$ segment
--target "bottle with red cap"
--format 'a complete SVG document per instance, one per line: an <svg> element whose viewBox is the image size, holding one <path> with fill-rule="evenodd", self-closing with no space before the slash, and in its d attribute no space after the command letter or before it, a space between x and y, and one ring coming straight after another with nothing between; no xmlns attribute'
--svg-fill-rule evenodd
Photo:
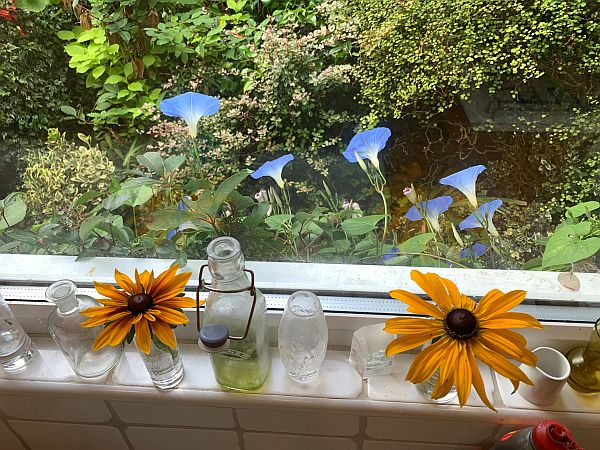
<svg viewBox="0 0 600 450"><path fill-rule="evenodd" d="M501 437L492 450L584 450L576 444L570 431L560 423L553 420L545 420L537 425L508 433Z"/></svg>

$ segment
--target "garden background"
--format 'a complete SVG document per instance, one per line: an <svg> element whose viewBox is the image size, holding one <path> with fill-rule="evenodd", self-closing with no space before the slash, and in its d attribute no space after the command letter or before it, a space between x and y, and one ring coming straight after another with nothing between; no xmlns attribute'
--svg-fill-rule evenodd
<svg viewBox="0 0 600 450"><path fill-rule="evenodd" d="M247 259L459 267L598 271L600 243L600 7L595 0L303 0L151 1L71 0L0 0L0 199L0 253L18 253L172 258L183 264L187 258L205 258L206 244L217 235L231 235L241 240ZM183 121L161 114L160 102L188 91L219 98L219 112L199 119L196 137ZM353 163L343 155L355 133L378 127L392 131L377 160ZM459 171L485 165L477 181L477 205L440 179ZM265 163L291 153L295 159L283 168L284 184L248 176ZM428 214L429 201L449 196L452 200L434 221ZM483 219L481 226L461 227L468 216ZM501 205L488 214L478 208L485 205Z"/></svg>

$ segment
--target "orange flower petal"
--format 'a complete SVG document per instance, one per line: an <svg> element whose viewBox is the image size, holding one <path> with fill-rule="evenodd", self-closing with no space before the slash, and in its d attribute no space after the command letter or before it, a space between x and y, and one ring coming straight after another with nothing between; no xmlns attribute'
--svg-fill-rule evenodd
<svg viewBox="0 0 600 450"><path fill-rule="evenodd" d="M497 352L522 363L532 366L536 365L538 358L533 352L529 350L523 345L518 333L508 330L502 330L480 330L477 338L488 348L493 351Z"/></svg>
<svg viewBox="0 0 600 450"><path fill-rule="evenodd" d="M437 331L435 330L443 329L443 325L441 321L435 319L415 318L395 318L387 320L385 324L384 331L385 331L391 334L407 334Z"/></svg>
<svg viewBox="0 0 600 450"><path fill-rule="evenodd" d="M163 307L174 308L196 308L196 300L188 297L175 297L171 299L161 301L158 305ZM202 306L205 302L205 300L199 300L199 306Z"/></svg>
<svg viewBox="0 0 600 450"><path fill-rule="evenodd" d="M495 303L497 299L498 299L505 294L497 289L493 289L486 294L485 294L483 298L478 302L476 312L477 316L485 313L489 307Z"/></svg>
<svg viewBox="0 0 600 450"><path fill-rule="evenodd" d="M388 293L393 298L402 301L408 305L408 311L417 314L428 315L440 320L444 318L445 314L441 310L412 293L402 290L394 290Z"/></svg>
<svg viewBox="0 0 600 450"><path fill-rule="evenodd" d="M479 323L480 328L487 329L492 329L529 328L527 327L536 328L543 328L543 326L538 320L526 313L512 312L503 313L494 315L491 318L480 320Z"/></svg>
<svg viewBox="0 0 600 450"><path fill-rule="evenodd" d="M126 302L128 301L130 296L125 292L121 291L117 289L113 286L111 284L105 283L94 282L94 286L97 292L101 295L110 299L115 300L120 300Z"/></svg>
<svg viewBox="0 0 600 450"><path fill-rule="evenodd" d="M125 311L107 313L102 315L98 315L87 320L81 323L80 326L86 328L106 324L104 323L115 321L128 316L131 314L129 310L123 310Z"/></svg>
<svg viewBox="0 0 600 450"><path fill-rule="evenodd" d="M440 365L442 360L446 357L447 350L451 342L451 338L447 336L422 350L414 359L409 369L405 378L406 380L416 384L423 382L431 378Z"/></svg>
<svg viewBox="0 0 600 450"><path fill-rule="evenodd" d="M158 310L161 312L160 316L160 320L172 325L187 324L189 321L185 314L181 313L181 312L170 308L166 308L158 305L153 308L153 310Z"/></svg>
<svg viewBox="0 0 600 450"><path fill-rule="evenodd" d="M136 344L139 350L146 354L150 354L151 339L150 328L149 324L147 320L141 320L135 324L135 334Z"/></svg>
<svg viewBox="0 0 600 450"><path fill-rule="evenodd" d="M153 286L153 294L155 294L161 290L173 277L176 273L178 269L178 264L175 264L160 274L158 276L154 281Z"/></svg>
<svg viewBox="0 0 600 450"><path fill-rule="evenodd" d="M443 312L447 313L451 311L455 300L458 302L460 298L460 294L457 288L451 281L442 279L440 276L434 273L428 273L424 274L414 269L411 273L411 279L432 299ZM450 291L446 288L449 287Z"/></svg>
<svg viewBox="0 0 600 450"><path fill-rule="evenodd" d="M158 320L150 323L152 330L158 339L164 344L174 349L177 345L176 339L172 329L167 323Z"/></svg>
<svg viewBox="0 0 600 450"><path fill-rule="evenodd" d="M443 397L448 394L448 393L454 384L454 368L459 354L461 343L455 340L451 340L448 347L445 357L440 364L439 373L436 385L431 395L433 399L438 399Z"/></svg>
<svg viewBox="0 0 600 450"><path fill-rule="evenodd" d="M470 341L471 347L476 357L486 364L491 367L502 376L512 380L525 382L526 384L533 385L532 381L516 366L510 362L503 356L487 348L476 339Z"/></svg>
<svg viewBox="0 0 600 450"><path fill-rule="evenodd" d="M459 403L461 407L467 403L469 395L471 391L472 383L472 370L468 355L467 346L463 343L461 343L459 352L455 367L454 380L458 395Z"/></svg>
<svg viewBox="0 0 600 450"><path fill-rule="evenodd" d="M471 368L472 374L472 383L478 395L485 405L492 410L496 412L497 411L489 400L487 396L483 379L480 372L472 350L468 344L467 346L467 353L469 360L469 364Z"/></svg>
<svg viewBox="0 0 600 450"><path fill-rule="evenodd" d="M110 323L114 325L113 330L111 334L109 344L112 346L116 346L122 343L125 338L129 332L133 321L135 316L129 315L129 316Z"/></svg>
<svg viewBox="0 0 600 450"><path fill-rule="evenodd" d="M523 301L526 295L526 292L521 290L515 290L494 298L493 302L488 300L482 307L478 308L477 315L480 320L484 320L492 317L498 314L504 313L518 305Z"/></svg>
<svg viewBox="0 0 600 450"><path fill-rule="evenodd" d="M132 295L138 293L136 290L135 283L125 274L115 269L114 276L117 283L121 288L127 292Z"/></svg>
<svg viewBox="0 0 600 450"><path fill-rule="evenodd" d="M386 356L389 356L409 350L425 343L426 342L444 334L444 330L440 329L432 332L419 333L407 335L397 338L388 344L386 348Z"/></svg>
<svg viewBox="0 0 600 450"><path fill-rule="evenodd" d="M105 306L110 306L127 307L127 302L125 301L120 300L104 299L97 299L96 301L101 304Z"/></svg>

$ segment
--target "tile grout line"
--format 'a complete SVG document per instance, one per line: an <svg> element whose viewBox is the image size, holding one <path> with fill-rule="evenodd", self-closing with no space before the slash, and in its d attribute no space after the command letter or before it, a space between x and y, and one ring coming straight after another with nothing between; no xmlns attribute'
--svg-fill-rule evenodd
<svg viewBox="0 0 600 450"><path fill-rule="evenodd" d="M113 419L109 422L106 422L107 425L112 426L118 430L129 450L135 450L133 445L127 435L126 430L129 426L129 424L121 420L113 406L110 401L104 401L105 406L109 411Z"/></svg>
<svg viewBox="0 0 600 450"><path fill-rule="evenodd" d="M235 431L237 432L240 450L245 450L244 433L244 432L239 422L237 408L232 408L233 420L234 418Z"/></svg>
<svg viewBox="0 0 600 450"><path fill-rule="evenodd" d="M11 417L7 415L2 411L0 411L0 422L2 422L10 431L20 443L23 447L26 450L31 450L31 448L30 447L17 431L11 426L8 420L8 419L13 417Z"/></svg>

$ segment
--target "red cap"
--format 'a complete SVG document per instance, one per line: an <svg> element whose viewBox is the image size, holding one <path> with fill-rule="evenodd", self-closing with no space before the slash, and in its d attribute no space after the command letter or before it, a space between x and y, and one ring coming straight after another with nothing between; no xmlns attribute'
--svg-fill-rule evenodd
<svg viewBox="0 0 600 450"><path fill-rule="evenodd" d="M538 450L584 450L576 444L570 431L561 424L553 420L545 420L547 421L540 422L533 430L532 434L533 442Z"/></svg>

